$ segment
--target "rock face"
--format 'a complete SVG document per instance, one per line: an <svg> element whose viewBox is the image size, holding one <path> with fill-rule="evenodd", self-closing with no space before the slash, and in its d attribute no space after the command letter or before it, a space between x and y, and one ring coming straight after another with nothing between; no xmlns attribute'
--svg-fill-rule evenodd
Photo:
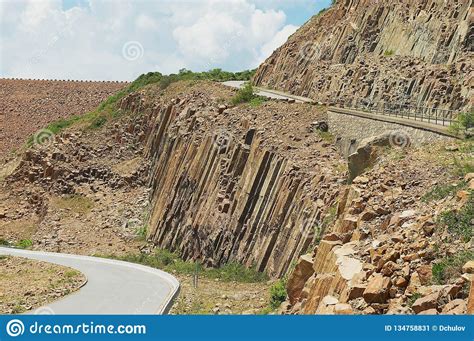
<svg viewBox="0 0 474 341"><path fill-rule="evenodd" d="M123 110L146 113L145 119L148 123L146 157L151 161L150 178L152 203L148 239L160 247L178 251L184 259L198 260L208 266L218 266L231 261L236 261L276 276L285 274L291 263L307 250L319 233L322 222L330 207L334 205L340 186L344 180L337 177L333 167L325 170L326 158L316 157L321 151L314 150L306 155L315 160L314 167L308 167L309 171L302 171L308 164L294 162L291 155L295 155L292 145L277 143L283 148L281 152L269 145L266 130L250 127L247 118L233 123L228 127L204 127L205 123L236 119L244 115L235 113L239 108L220 109L219 104L203 92L199 94L182 95L170 103L148 103L138 94L125 98L121 106ZM304 142L301 137L291 136L289 140L314 148L328 149L317 133L306 133L306 137L317 138L312 143ZM292 121L297 107L292 107L288 119ZM333 147L333 156L342 161ZM236 126L241 126L243 130L233 131ZM274 115L281 115L281 110Z"/></svg>
<svg viewBox="0 0 474 341"><path fill-rule="evenodd" d="M258 85L291 92L298 95L307 96L324 103L357 103L372 107L380 102L443 108L457 110L468 109L473 103L472 89L473 53L473 19L472 0L439 1L435 0L338 0L336 4L324 13L314 16L294 34L260 66L253 80Z"/></svg>
<svg viewBox="0 0 474 341"><path fill-rule="evenodd" d="M468 287L471 277L472 261L460 265L447 281L435 286L433 266L438 259L469 250L471 244L458 240L438 226L433 231L434 216L445 211L449 206L461 207L467 203L454 197L428 203L421 200L426 186L433 183L433 177L439 176L441 169L437 170L427 156L426 162L421 165L419 156L388 161L386 153L384 159L372 166L365 174L354 179L353 184L341 191L338 201L337 219L328 229L317 246L313 258L313 272L302 288L301 262L288 279L289 307L284 313L298 314L463 314L473 310L473 291L468 296ZM419 169L427 170L420 173Z"/></svg>

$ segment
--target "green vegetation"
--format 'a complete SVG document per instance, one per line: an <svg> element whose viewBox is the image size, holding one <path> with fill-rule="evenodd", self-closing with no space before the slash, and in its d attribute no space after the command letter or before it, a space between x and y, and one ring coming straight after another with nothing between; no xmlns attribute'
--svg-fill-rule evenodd
<svg viewBox="0 0 474 341"><path fill-rule="evenodd" d="M422 201L425 202L429 202L431 201L443 199L449 196L453 195L457 192L462 189L466 186L466 182L462 181L460 183L454 184L443 184L434 186L433 188L422 197Z"/></svg>
<svg viewBox="0 0 474 341"><path fill-rule="evenodd" d="M281 279L276 282L270 287L270 306L273 310L278 308L286 299L287 295L286 286L286 281L285 279Z"/></svg>
<svg viewBox="0 0 474 341"><path fill-rule="evenodd" d="M139 240L146 240L148 230L148 226L146 225L139 227L136 232L137 236Z"/></svg>
<svg viewBox="0 0 474 341"><path fill-rule="evenodd" d="M29 239L23 239L16 243L15 245L17 248L26 249L30 248L33 244L33 242Z"/></svg>
<svg viewBox="0 0 474 341"><path fill-rule="evenodd" d="M65 277L69 279L80 275L80 272L79 272L75 270L70 270L66 271L64 275L65 275Z"/></svg>
<svg viewBox="0 0 474 341"><path fill-rule="evenodd" d="M329 143L333 143L335 139L334 135L329 132L325 132L318 130L318 135L325 141Z"/></svg>
<svg viewBox="0 0 474 341"><path fill-rule="evenodd" d="M189 261L185 261L180 258L178 254L165 250L155 250L154 254L130 254L122 256L108 255L107 256L99 255L98 256L126 261L134 263L137 263L156 268L169 272L179 274L192 275L196 273L203 277L213 279L218 279L227 282L231 281L249 283L262 282L268 280L267 274L259 272L254 268L247 268L240 264L233 262L227 264L219 268L205 268L199 263Z"/></svg>
<svg viewBox="0 0 474 341"><path fill-rule="evenodd" d="M394 55L395 53L395 51L393 50L387 50L384 52L384 56L389 57Z"/></svg>
<svg viewBox="0 0 474 341"><path fill-rule="evenodd" d="M465 251L455 255L441 259L440 261L433 265L432 270L433 280L435 284L447 284L451 279L455 279L462 274L462 266L468 261L474 259L474 251Z"/></svg>
<svg viewBox="0 0 474 341"><path fill-rule="evenodd" d="M420 293L415 293L410 297L408 298L407 303L408 307L410 307L411 308L416 300L423 297L422 296Z"/></svg>
<svg viewBox="0 0 474 341"><path fill-rule="evenodd" d="M61 209L71 210L76 213L85 214L89 212L94 206L94 201L87 197L80 195L70 195L63 197L57 197L52 199L51 201L54 206Z"/></svg>
<svg viewBox="0 0 474 341"><path fill-rule="evenodd" d="M0 246L9 246L10 244L7 240L3 239L0 238Z"/></svg>
<svg viewBox="0 0 474 341"><path fill-rule="evenodd" d="M120 116L123 113L116 108L116 103L127 95L144 87L151 84L159 84L160 89L164 90L171 84L178 81L187 80L204 80L221 81L240 80L249 81L253 76L256 70L247 70L240 72L229 72L218 69L214 69L204 72L193 72L189 70L183 69L177 74L164 75L158 72L151 72L141 75L126 88L118 92L100 104L96 110L83 115L75 116L65 119L61 119L54 122L45 128L54 134L58 134L64 129L69 127L77 123L83 123L87 129L97 129L101 127L109 120ZM27 140L27 147L31 147L34 141L34 135Z"/></svg>
<svg viewBox="0 0 474 341"><path fill-rule="evenodd" d="M472 111L468 113L460 113L457 117L455 121L449 127L450 131L457 135L458 135L462 132L464 132L471 128L474 128L474 111Z"/></svg>
<svg viewBox="0 0 474 341"><path fill-rule="evenodd" d="M460 160L458 158L454 158L454 166L455 168L454 173L459 176L464 177L466 174L474 172L474 158L468 156L466 159Z"/></svg>
<svg viewBox="0 0 474 341"><path fill-rule="evenodd" d="M469 196L468 201L459 211L448 211L441 214L437 222L439 228L446 228L453 236L461 237L463 241L468 242L472 238L473 234L473 230L470 222L474 219L474 192L471 192Z"/></svg>
<svg viewBox="0 0 474 341"><path fill-rule="evenodd" d="M233 97L231 101L233 105L238 105L244 103L248 103L252 106L257 106L261 104L265 101L265 99L255 94L252 84L248 81L243 87L238 90L237 94Z"/></svg>

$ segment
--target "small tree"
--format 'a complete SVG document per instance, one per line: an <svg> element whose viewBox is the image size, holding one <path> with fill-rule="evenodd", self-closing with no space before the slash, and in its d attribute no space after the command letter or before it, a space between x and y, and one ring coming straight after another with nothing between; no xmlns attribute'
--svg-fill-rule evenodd
<svg viewBox="0 0 474 341"><path fill-rule="evenodd" d="M457 135L458 135L462 132L466 132L470 129L474 128L474 111L470 111L472 112L464 113L460 113L457 117L455 121L451 124L450 129Z"/></svg>

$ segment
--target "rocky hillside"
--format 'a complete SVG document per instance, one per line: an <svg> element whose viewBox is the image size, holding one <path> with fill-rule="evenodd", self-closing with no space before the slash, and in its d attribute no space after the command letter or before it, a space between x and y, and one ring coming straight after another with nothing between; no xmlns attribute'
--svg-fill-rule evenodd
<svg viewBox="0 0 474 341"><path fill-rule="evenodd" d="M135 259L156 261L154 247L178 252L183 261L198 261L209 268L237 262L264 272L274 279L288 277L288 301L280 308L283 313L417 313L422 311L456 313L466 313L469 285L473 278L471 239L474 219L472 143L438 141L429 148L392 145L388 135L361 141L354 155L366 153L371 164L348 185L348 163L338 152L334 137L314 128L328 117L323 106L276 101L231 104L235 91L212 81L173 82L165 90L158 84L152 84L126 94L91 115L86 115L45 141L36 141L16 159L2 165L0 178L0 242L17 245L26 240L35 249L84 254L133 254ZM222 297L213 291L209 296Z"/></svg>
<svg viewBox="0 0 474 341"><path fill-rule="evenodd" d="M76 115L80 115L95 109L104 100L126 86L126 83L118 82L95 82L73 81L39 80L0 79L0 116L0 159L7 156L9 152L22 146L28 137L40 129L44 128L50 123L59 119L64 119Z"/></svg>
<svg viewBox="0 0 474 341"><path fill-rule="evenodd" d="M314 16L294 34L260 66L253 81L261 86L288 91L298 95L307 96L324 103L359 103L369 106L374 106L381 102L462 110L467 110L474 104L472 87L474 34L472 0L337 0L336 4L326 11Z"/></svg>

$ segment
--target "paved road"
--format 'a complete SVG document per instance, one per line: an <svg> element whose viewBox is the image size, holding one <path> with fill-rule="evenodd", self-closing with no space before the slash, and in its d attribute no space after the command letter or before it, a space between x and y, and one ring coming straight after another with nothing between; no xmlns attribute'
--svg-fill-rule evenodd
<svg viewBox="0 0 474 341"><path fill-rule="evenodd" d="M310 103L314 101L308 98L307 98L284 93L279 91L260 88L261 87L253 87L256 88L256 94L260 96L275 99L281 99L285 100L292 99L299 103ZM245 81L228 81L221 83L227 86L235 88L241 88L245 83Z"/></svg>
<svg viewBox="0 0 474 341"><path fill-rule="evenodd" d="M38 260L70 267L80 271L88 278L87 283L78 291L44 307L38 309L35 313L74 314L166 314L179 290L179 282L171 275L159 270L144 266L120 261L92 257L32 251L7 248L0 247L0 255L7 255L18 256Z"/></svg>

